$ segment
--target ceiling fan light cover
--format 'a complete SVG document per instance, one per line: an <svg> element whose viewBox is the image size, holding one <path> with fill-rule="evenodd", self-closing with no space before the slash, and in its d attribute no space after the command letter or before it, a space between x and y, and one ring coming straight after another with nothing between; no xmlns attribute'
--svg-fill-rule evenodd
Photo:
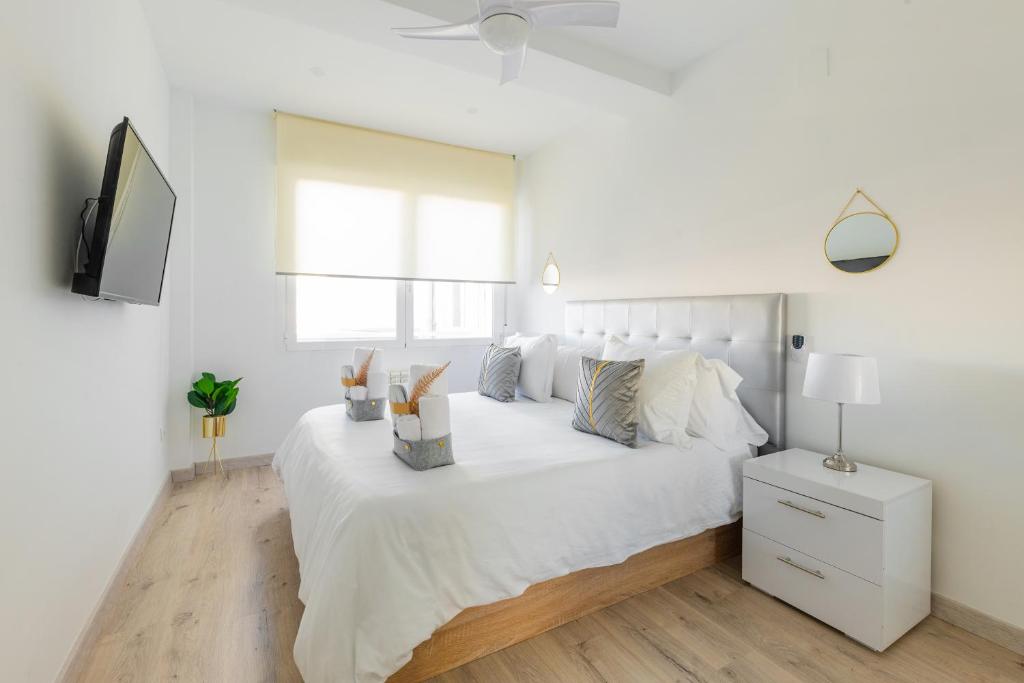
<svg viewBox="0 0 1024 683"><path fill-rule="evenodd" d="M530 31L530 23L524 18L514 13L498 13L485 18L480 24L478 30L480 39L488 48L497 53L503 55L522 49L526 45Z"/></svg>

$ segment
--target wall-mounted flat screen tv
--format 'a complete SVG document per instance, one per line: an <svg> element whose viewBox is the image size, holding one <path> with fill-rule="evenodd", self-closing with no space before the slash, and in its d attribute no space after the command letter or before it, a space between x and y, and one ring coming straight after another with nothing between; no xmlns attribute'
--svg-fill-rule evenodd
<svg viewBox="0 0 1024 683"><path fill-rule="evenodd" d="M175 205L176 195L126 116L112 131L92 236L86 241L87 259L82 272L75 273L71 291L85 295L140 304L158 305L160 301Z"/></svg>

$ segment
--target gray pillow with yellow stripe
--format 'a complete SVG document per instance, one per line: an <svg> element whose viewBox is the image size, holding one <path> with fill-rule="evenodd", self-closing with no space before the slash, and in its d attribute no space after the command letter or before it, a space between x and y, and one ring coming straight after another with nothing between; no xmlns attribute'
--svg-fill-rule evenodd
<svg viewBox="0 0 1024 683"><path fill-rule="evenodd" d="M644 369L644 360L618 361L600 360L584 357L580 361L576 402L572 426L579 431L600 435L632 447L636 447L638 422L637 395L641 377Z"/></svg>
<svg viewBox="0 0 1024 683"><path fill-rule="evenodd" d="M522 359L520 347L506 348L491 344L484 354L478 380L478 393L503 402L509 402L514 400Z"/></svg>

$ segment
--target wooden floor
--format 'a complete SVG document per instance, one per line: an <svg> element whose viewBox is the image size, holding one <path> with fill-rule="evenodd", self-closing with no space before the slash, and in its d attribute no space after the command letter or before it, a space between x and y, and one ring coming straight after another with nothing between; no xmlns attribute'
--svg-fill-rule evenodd
<svg viewBox="0 0 1024 683"><path fill-rule="evenodd" d="M1024 681L1024 658L931 616L881 656L740 581L735 563L712 567L472 663L435 679L437 683L688 681L873 681L908 682ZM230 472L230 479L205 477L176 485L127 582L117 588L101 615L101 634L94 650L83 654L80 681L288 682L301 680L290 653L303 608L297 598L298 570L292 547L288 514L280 483L268 466Z"/></svg>

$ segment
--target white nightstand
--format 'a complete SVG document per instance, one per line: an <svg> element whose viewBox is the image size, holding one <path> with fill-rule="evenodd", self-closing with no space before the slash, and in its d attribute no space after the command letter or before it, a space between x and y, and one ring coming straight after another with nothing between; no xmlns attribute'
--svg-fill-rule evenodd
<svg viewBox="0 0 1024 683"><path fill-rule="evenodd" d="M855 473L840 473L821 466L823 455L796 448L745 461L742 572L746 581L838 629L875 650L884 650L931 612L931 481L861 464Z"/></svg>

